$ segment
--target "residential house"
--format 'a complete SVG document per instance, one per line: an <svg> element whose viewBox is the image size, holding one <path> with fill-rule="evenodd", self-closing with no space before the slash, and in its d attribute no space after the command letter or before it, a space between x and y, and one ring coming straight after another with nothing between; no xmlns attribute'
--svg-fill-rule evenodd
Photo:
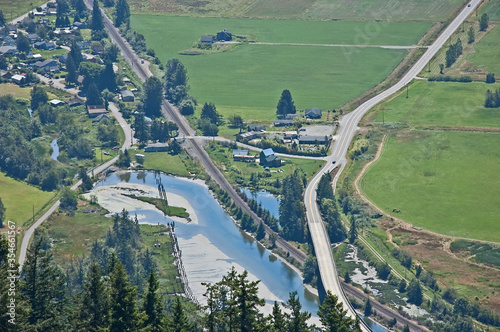
<svg viewBox="0 0 500 332"><path fill-rule="evenodd" d="M273 152L272 148L267 148L269 149L264 149L260 154L260 165L261 165L265 167L277 167L281 166L281 160L279 156L275 155L274 150Z"/></svg>
<svg viewBox="0 0 500 332"><path fill-rule="evenodd" d="M0 72L1 77L5 79L11 79L13 75L11 72L2 70Z"/></svg>
<svg viewBox="0 0 500 332"><path fill-rule="evenodd" d="M266 127L262 125L249 125L248 127L248 131L252 131L261 132L265 131Z"/></svg>
<svg viewBox="0 0 500 332"><path fill-rule="evenodd" d="M26 80L25 76L21 75L13 75L11 78L12 82L17 84L20 85L24 84Z"/></svg>
<svg viewBox="0 0 500 332"><path fill-rule="evenodd" d="M274 120L273 124L275 127L284 126L292 126L293 124L293 120L281 119L277 119L275 120Z"/></svg>
<svg viewBox="0 0 500 332"><path fill-rule="evenodd" d="M68 105L71 107L73 107L80 106L84 104L84 100L80 98L76 97L74 97L68 101Z"/></svg>
<svg viewBox="0 0 500 332"><path fill-rule="evenodd" d="M299 144L307 144L314 145L318 144L327 145L330 140L331 139L327 136L309 136L305 135L307 136L299 136L298 141L299 139Z"/></svg>
<svg viewBox="0 0 500 332"><path fill-rule="evenodd" d="M232 33L225 29L223 29L223 30L217 33L217 40L220 41L231 41L232 39Z"/></svg>
<svg viewBox="0 0 500 332"><path fill-rule="evenodd" d="M256 160L256 156L252 155L250 155L248 150L243 150L233 149L232 156L234 161L254 162Z"/></svg>
<svg viewBox="0 0 500 332"><path fill-rule="evenodd" d="M111 118L106 114L101 114L91 120L93 124L94 123L99 123L103 120L110 120Z"/></svg>
<svg viewBox="0 0 500 332"><path fill-rule="evenodd" d="M45 50L54 50L56 48L56 44L53 42L46 42L45 45Z"/></svg>
<svg viewBox="0 0 500 332"><path fill-rule="evenodd" d="M85 29L87 27L85 22L74 22L73 25L75 27L78 29Z"/></svg>
<svg viewBox="0 0 500 332"><path fill-rule="evenodd" d="M38 61L33 64L33 68L37 69L41 69L45 71L46 72L58 72L59 70L58 64L56 60L52 59L48 59L43 61Z"/></svg>
<svg viewBox="0 0 500 332"><path fill-rule="evenodd" d="M93 118L98 116L102 114L106 114L107 112L104 105L88 105L87 108L88 114L90 118Z"/></svg>
<svg viewBox="0 0 500 332"><path fill-rule="evenodd" d="M249 131L251 132L241 133L236 135L236 139L237 141L241 141L248 140L246 141L252 140L261 136L261 132Z"/></svg>
<svg viewBox="0 0 500 332"><path fill-rule="evenodd" d="M38 42L35 42L33 46L37 49L41 49L45 50L46 48L46 42L42 41Z"/></svg>
<svg viewBox="0 0 500 332"><path fill-rule="evenodd" d="M312 108L314 109L306 109L305 112L305 116L306 118L315 119L320 119L322 115L322 113L321 109L317 108Z"/></svg>
<svg viewBox="0 0 500 332"><path fill-rule="evenodd" d="M96 42L98 43L92 43L91 48L92 53L95 54L103 54L105 49L104 50L104 46L100 43Z"/></svg>
<svg viewBox="0 0 500 332"><path fill-rule="evenodd" d="M30 60L39 60L37 61L43 60L43 56L42 58L41 54L29 54L28 56L27 54L27 59Z"/></svg>
<svg viewBox="0 0 500 332"><path fill-rule="evenodd" d="M27 37L30 41L32 43L39 41L40 37L35 33L31 33L27 35Z"/></svg>
<svg viewBox="0 0 500 332"><path fill-rule="evenodd" d="M7 28L10 35L12 33L16 34L17 33L17 29L16 25L12 24L8 25L7 24Z"/></svg>
<svg viewBox="0 0 500 332"><path fill-rule="evenodd" d="M214 38L213 36L205 35L200 37L200 42L205 43L212 43L214 42Z"/></svg>
<svg viewBox="0 0 500 332"><path fill-rule="evenodd" d="M120 92L121 96L123 102L134 102L135 98L134 94L131 91L127 90L123 90Z"/></svg>
<svg viewBox="0 0 500 332"><path fill-rule="evenodd" d="M47 8L47 15L55 15L53 16L57 15L57 8Z"/></svg>
<svg viewBox="0 0 500 332"><path fill-rule="evenodd" d="M168 143L150 143L152 144L148 144L144 149L145 152L165 152L169 150L169 146Z"/></svg>
<svg viewBox="0 0 500 332"><path fill-rule="evenodd" d="M303 117L299 114L288 114L283 118L287 120L292 120L297 117Z"/></svg>
<svg viewBox="0 0 500 332"><path fill-rule="evenodd" d="M80 41L82 42L77 42L77 46L78 46L80 50L85 50L90 48L91 44L91 42L89 41Z"/></svg>
<svg viewBox="0 0 500 332"><path fill-rule="evenodd" d="M68 56L68 54L64 54L60 56L59 56L58 60L60 61L58 62L65 64L67 60Z"/></svg>
<svg viewBox="0 0 500 332"><path fill-rule="evenodd" d="M9 46L5 45L0 47L0 55L17 55L18 53L17 47L13 46Z"/></svg>

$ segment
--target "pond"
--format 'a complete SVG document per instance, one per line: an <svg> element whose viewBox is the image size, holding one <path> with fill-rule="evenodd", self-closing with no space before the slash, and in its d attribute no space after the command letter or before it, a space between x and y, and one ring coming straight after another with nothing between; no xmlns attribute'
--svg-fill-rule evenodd
<svg viewBox="0 0 500 332"><path fill-rule="evenodd" d="M268 210L273 217L279 218L279 207L280 199L274 195L264 190L256 191L252 191L246 188L240 188L240 191L246 194L248 198L254 199L261 204L262 208Z"/></svg>
<svg viewBox="0 0 500 332"><path fill-rule="evenodd" d="M57 138L55 138L51 143L50 145L52 149L51 159L57 161L58 155L59 157L60 151L57 142Z"/></svg>

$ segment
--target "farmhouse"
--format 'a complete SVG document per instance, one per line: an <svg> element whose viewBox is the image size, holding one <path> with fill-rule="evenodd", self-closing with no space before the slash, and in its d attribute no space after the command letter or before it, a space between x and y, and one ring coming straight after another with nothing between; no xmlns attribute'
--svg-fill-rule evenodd
<svg viewBox="0 0 500 332"><path fill-rule="evenodd" d="M259 132L265 131L266 127L262 125L249 125L248 127L248 131L252 131Z"/></svg>
<svg viewBox="0 0 500 332"><path fill-rule="evenodd" d="M264 149L260 154L260 165L261 165L265 167L277 167L281 166L281 160L279 156L275 155L274 150L273 152L272 148L267 148L269 149Z"/></svg>
<svg viewBox="0 0 500 332"><path fill-rule="evenodd" d="M225 29L223 29L223 30L217 33L217 40L220 41L231 41L232 39L232 33Z"/></svg>
<svg viewBox="0 0 500 332"><path fill-rule="evenodd" d="M287 120L292 120L297 117L303 117L299 114L288 114L283 118Z"/></svg>
<svg viewBox="0 0 500 332"><path fill-rule="evenodd" d="M305 117L308 118L313 119L317 119L321 118L322 114L322 113L321 109L317 108L312 108L314 109L306 109L305 112Z"/></svg>
<svg viewBox="0 0 500 332"><path fill-rule="evenodd" d="M107 110L106 110L104 105L88 105L87 108L88 114L90 118L93 118L99 116L97 115L106 114L107 112Z"/></svg>
<svg viewBox="0 0 500 332"><path fill-rule="evenodd" d="M25 80L25 77L21 75L15 75L11 77L12 82L16 83L16 84L20 85L24 84Z"/></svg>
<svg viewBox="0 0 500 332"><path fill-rule="evenodd" d="M319 144L326 145L330 140L331 139L327 136L299 136L299 144L308 144L312 145Z"/></svg>
<svg viewBox="0 0 500 332"><path fill-rule="evenodd" d="M121 96L123 102L134 102L135 98L133 93L131 91L127 90L123 90L120 92Z"/></svg>
<svg viewBox="0 0 500 332"><path fill-rule="evenodd" d="M242 133L236 135L236 139L237 141L248 140L252 140L261 136L261 132L251 131L250 132Z"/></svg>
<svg viewBox="0 0 500 332"><path fill-rule="evenodd" d="M212 43L214 42L214 38L213 36L205 35L200 37L200 42L205 43Z"/></svg>
<svg viewBox="0 0 500 332"><path fill-rule="evenodd" d="M146 146L144 150L146 152L165 152L169 150L169 145L166 143L151 143Z"/></svg>
<svg viewBox="0 0 500 332"><path fill-rule="evenodd" d="M35 33L31 33L27 35L27 37L32 43L36 42L40 39L38 35Z"/></svg>

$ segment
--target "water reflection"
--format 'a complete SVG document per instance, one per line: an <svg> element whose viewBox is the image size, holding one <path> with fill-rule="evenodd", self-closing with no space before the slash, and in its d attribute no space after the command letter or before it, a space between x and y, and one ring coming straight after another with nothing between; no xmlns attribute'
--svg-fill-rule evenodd
<svg viewBox="0 0 500 332"><path fill-rule="evenodd" d="M60 151L57 142L57 138L55 138L51 143L50 145L53 151L51 155L51 159L57 161L58 155L59 157Z"/></svg>
<svg viewBox="0 0 500 332"><path fill-rule="evenodd" d="M279 202L280 202L279 198L272 194L264 190L256 191L252 191L246 188L240 188L240 191L246 194L248 198L253 199L260 203L262 208L268 210L273 217L279 218Z"/></svg>

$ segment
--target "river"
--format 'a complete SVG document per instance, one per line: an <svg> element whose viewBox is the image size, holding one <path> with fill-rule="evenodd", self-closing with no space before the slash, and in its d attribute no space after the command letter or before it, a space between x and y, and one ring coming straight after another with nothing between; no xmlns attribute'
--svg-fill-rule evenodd
<svg viewBox="0 0 500 332"><path fill-rule="evenodd" d="M170 203L175 196L181 197L193 208L197 221L188 223L177 221L175 230L182 253L182 258L191 290L201 303L205 302L203 295L205 289L201 282L218 283L233 265L240 272L247 270L251 280L259 279L260 297L265 298L267 304L263 311L269 313L274 300L283 302L287 300L290 292L297 291L303 310L311 313L317 317L318 298L306 289L299 274L239 229L214 198L203 184L198 182L164 175L160 175ZM166 223L172 221L153 207L140 204L137 200L129 199L118 192L107 192L106 195L99 196L99 189L112 189L118 185L141 185L135 189L146 190L151 194L157 193L157 181L153 172L123 172L113 174L96 185L94 192L98 197L99 203L112 212L127 208L132 215L137 214L141 223Z"/></svg>

